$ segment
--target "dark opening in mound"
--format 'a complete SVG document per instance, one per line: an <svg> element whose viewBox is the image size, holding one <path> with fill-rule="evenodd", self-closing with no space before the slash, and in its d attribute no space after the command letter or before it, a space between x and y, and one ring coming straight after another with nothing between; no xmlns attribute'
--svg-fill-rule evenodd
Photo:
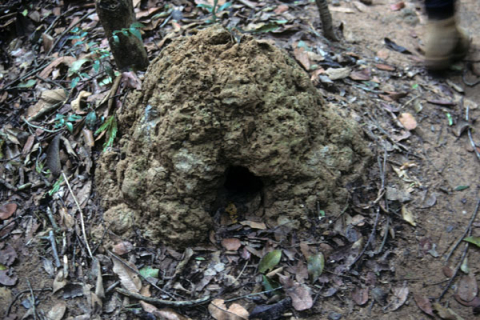
<svg viewBox="0 0 480 320"><path fill-rule="evenodd" d="M246 167L238 166L233 166L228 168L226 172L226 179L224 185L227 192L231 195L240 195L255 194L261 191L263 184L262 180L251 172Z"/></svg>

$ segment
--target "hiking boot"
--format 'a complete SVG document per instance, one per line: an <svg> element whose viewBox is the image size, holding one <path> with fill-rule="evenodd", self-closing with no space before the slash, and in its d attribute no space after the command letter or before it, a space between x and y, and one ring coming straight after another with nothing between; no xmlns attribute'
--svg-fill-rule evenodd
<svg viewBox="0 0 480 320"><path fill-rule="evenodd" d="M425 41L426 45L425 50L425 65L427 69L436 71L446 69L449 67L452 62L463 59L467 55L471 40L471 39L467 32L461 28L458 27L454 17L441 20L436 20L430 19L427 24Z"/></svg>

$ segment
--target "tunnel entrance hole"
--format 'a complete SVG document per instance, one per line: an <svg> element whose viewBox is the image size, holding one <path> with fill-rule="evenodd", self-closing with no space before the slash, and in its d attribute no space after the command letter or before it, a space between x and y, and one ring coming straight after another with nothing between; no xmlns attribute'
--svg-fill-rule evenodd
<svg viewBox="0 0 480 320"><path fill-rule="evenodd" d="M229 195L244 196L256 194L261 191L263 187L263 183L260 177L255 176L248 168L241 166L231 166L226 170L225 177L225 181L223 186Z"/></svg>

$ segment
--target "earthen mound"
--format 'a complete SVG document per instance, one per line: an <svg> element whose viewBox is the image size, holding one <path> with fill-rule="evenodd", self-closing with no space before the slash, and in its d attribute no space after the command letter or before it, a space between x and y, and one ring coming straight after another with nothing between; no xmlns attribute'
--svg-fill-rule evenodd
<svg viewBox="0 0 480 320"><path fill-rule="evenodd" d="M286 220L307 223L320 209L330 213L337 213L347 200L347 192L342 186L362 172L370 156L360 128L354 121L340 117L333 109L327 107L305 72L286 53L267 42L244 36L239 44L226 29L217 26L174 41L152 62L146 74L142 91L131 95L119 116L119 131L122 135L119 150L111 150L103 154L96 172L96 184L105 210L104 218L111 223L112 231L123 234L137 226L150 240L183 246L205 240L214 223L216 211L233 201L238 208L245 206L242 214L262 220L272 227Z"/></svg>

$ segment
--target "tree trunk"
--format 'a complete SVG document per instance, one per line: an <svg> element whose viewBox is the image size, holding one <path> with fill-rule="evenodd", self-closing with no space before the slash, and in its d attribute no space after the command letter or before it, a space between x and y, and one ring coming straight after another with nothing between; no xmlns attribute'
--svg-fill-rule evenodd
<svg viewBox="0 0 480 320"><path fill-rule="evenodd" d="M316 0L316 4L318 8L320 16L322 23L323 33L325 37L333 41L337 41L339 40L334 31L332 23L332 19L328 6L327 0Z"/></svg>
<svg viewBox="0 0 480 320"><path fill-rule="evenodd" d="M123 71L130 69L141 70L145 70L149 65L147 54L142 41L130 31L131 26L136 22L135 16L133 8L132 0L95 0L96 10L109 42L111 50L118 68Z"/></svg>

